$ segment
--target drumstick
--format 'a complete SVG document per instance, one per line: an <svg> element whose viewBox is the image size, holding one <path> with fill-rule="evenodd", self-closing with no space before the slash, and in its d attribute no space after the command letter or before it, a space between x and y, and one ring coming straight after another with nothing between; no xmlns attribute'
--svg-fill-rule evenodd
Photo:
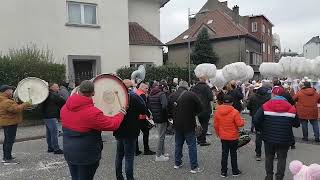
<svg viewBox="0 0 320 180"><path fill-rule="evenodd" d="M115 95L116 93L117 100L120 106L120 108L123 108L119 97L118 91L114 91Z"/></svg>
<svg viewBox="0 0 320 180"><path fill-rule="evenodd" d="M28 88L28 90L29 102L32 103L32 100L30 94L30 88Z"/></svg>

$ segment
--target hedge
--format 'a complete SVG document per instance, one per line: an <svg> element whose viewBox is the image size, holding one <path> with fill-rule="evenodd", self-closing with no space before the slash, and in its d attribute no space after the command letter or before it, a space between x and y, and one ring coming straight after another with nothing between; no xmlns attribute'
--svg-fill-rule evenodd
<svg viewBox="0 0 320 180"><path fill-rule="evenodd" d="M20 49L9 50L9 53L4 55L0 55L0 84L6 84L10 85L17 86L18 82L27 77L37 77L44 80L48 82L55 82L59 83L65 80L66 69L64 64L56 64L50 51L48 50L41 50L34 46L27 46Z"/></svg>
<svg viewBox="0 0 320 180"><path fill-rule="evenodd" d="M184 68L176 66L170 65L167 65L163 66L155 66L147 67L146 70L146 76L145 80L146 82L150 82L155 80L159 81L163 79L165 79L169 82L170 82L174 79L172 78L177 78L182 79L187 81L189 80L188 69L189 68ZM125 79L130 79L131 77L132 72L136 70L137 68L130 67L126 67L117 70L117 74L120 78ZM195 66L191 66L191 77L193 81L195 78L194 72Z"/></svg>
<svg viewBox="0 0 320 180"><path fill-rule="evenodd" d="M53 57L51 52L48 50L41 50L34 46L27 46L20 49L15 49L9 50L8 54L0 55L0 84L6 84L15 86L23 79L27 77L37 77L44 80L48 82L55 82L59 83L65 80L66 69L64 64L56 64ZM31 124L37 122L29 120L38 120L42 119L41 105L37 107L37 108L31 111L24 111L24 119L30 121L26 121L25 124L32 122Z"/></svg>

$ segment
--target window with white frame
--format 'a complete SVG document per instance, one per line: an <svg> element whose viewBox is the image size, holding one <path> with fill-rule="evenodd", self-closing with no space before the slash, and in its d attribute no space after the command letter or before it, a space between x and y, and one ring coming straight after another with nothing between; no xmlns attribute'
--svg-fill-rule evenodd
<svg viewBox="0 0 320 180"><path fill-rule="evenodd" d="M96 4L92 4L73 2L67 2L68 19L68 23L70 24L89 25L97 25L97 6Z"/></svg>
<svg viewBox="0 0 320 180"><path fill-rule="evenodd" d="M269 44L268 47L268 54L271 54L271 48Z"/></svg>
<svg viewBox="0 0 320 180"><path fill-rule="evenodd" d="M271 36L271 31L269 27L268 30L268 35Z"/></svg>
<svg viewBox="0 0 320 180"><path fill-rule="evenodd" d="M266 27L263 23L262 25L262 32L265 33L266 33Z"/></svg>
<svg viewBox="0 0 320 180"><path fill-rule="evenodd" d="M264 42L262 45L262 49L263 53L267 51L265 51L266 49L266 44Z"/></svg>
<svg viewBox="0 0 320 180"><path fill-rule="evenodd" d="M257 22L252 22L252 32L257 32L258 30L258 26Z"/></svg>

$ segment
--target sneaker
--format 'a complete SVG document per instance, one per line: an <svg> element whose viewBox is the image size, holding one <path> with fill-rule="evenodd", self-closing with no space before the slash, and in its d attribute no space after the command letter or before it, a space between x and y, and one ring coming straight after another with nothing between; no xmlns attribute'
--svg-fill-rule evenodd
<svg viewBox="0 0 320 180"><path fill-rule="evenodd" d="M200 146L210 146L212 144L208 142L203 142L205 143L200 143Z"/></svg>
<svg viewBox="0 0 320 180"><path fill-rule="evenodd" d="M63 151L60 149L59 149L55 151L54 150L54 154L63 154Z"/></svg>
<svg viewBox="0 0 320 180"><path fill-rule="evenodd" d="M144 155L155 155L157 153L150 150L147 151L146 152L145 150Z"/></svg>
<svg viewBox="0 0 320 180"><path fill-rule="evenodd" d="M182 162L180 165L174 165L174 169L179 169L183 166Z"/></svg>
<svg viewBox="0 0 320 180"><path fill-rule="evenodd" d="M4 160L1 162L5 165L16 165L21 163L13 159L10 160Z"/></svg>
<svg viewBox="0 0 320 180"><path fill-rule="evenodd" d="M262 156L256 155L256 161L261 161L262 160L261 157Z"/></svg>
<svg viewBox="0 0 320 180"><path fill-rule="evenodd" d="M291 147L292 150L296 149L296 147L297 146L293 145Z"/></svg>
<svg viewBox="0 0 320 180"><path fill-rule="evenodd" d="M169 159L169 157L166 157L163 155L162 155L158 157L157 155L155 161L158 162L162 162L170 160Z"/></svg>
<svg viewBox="0 0 320 180"><path fill-rule="evenodd" d="M48 149L47 152L50 153L54 152L54 150L52 149Z"/></svg>
<svg viewBox="0 0 320 180"><path fill-rule="evenodd" d="M143 151L136 151L135 155L138 156L143 153L141 152Z"/></svg>
<svg viewBox="0 0 320 180"><path fill-rule="evenodd" d="M164 154L163 155L163 156L168 157L169 157L171 156L167 153L166 153Z"/></svg>
<svg viewBox="0 0 320 180"><path fill-rule="evenodd" d="M205 170L202 168L196 168L192 170L191 169L190 173L195 174L203 172Z"/></svg>
<svg viewBox="0 0 320 180"><path fill-rule="evenodd" d="M211 136L213 134L211 132L207 132L206 135L207 136Z"/></svg>
<svg viewBox="0 0 320 180"><path fill-rule="evenodd" d="M241 175L242 173L239 169L237 172L233 173L233 176L236 177Z"/></svg>
<svg viewBox="0 0 320 180"><path fill-rule="evenodd" d="M320 139L315 139L315 142L320 142Z"/></svg>
<svg viewBox="0 0 320 180"><path fill-rule="evenodd" d="M308 141L308 138L302 138L303 141Z"/></svg>
<svg viewBox="0 0 320 180"><path fill-rule="evenodd" d="M228 177L227 176L227 173L221 173L221 177L224 178Z"/></svg>

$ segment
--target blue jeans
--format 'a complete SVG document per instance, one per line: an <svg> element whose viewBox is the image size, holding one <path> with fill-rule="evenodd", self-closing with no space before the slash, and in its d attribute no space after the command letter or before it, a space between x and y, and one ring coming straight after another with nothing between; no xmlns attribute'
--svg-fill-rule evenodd
<svg viewBox="0 0 320 180"><path fill-rule="evenodd" d="M189 156L191 167L192 170L198 168L197 153L197 148L195 132L184 133L182 132L176 131L175 136L175 165L179 166L180 165L182 164L182 159L183 155L182 150L183 150L184 140L187 143L189 151Z"/></svg>
<svg viewBox="0 0 320 180"><path fill-rule="evenodd" d="M46 138L48 146L48 150L51 150L56 151L60 149L58 142L58 134L57 123L57 119L55 118L52 118L48 119L44 119L46 127Z"/></svg>
<svg viewBox="0 0 320 180"><path fill-rule="evenodd" d="M8 160L12 159L12 148L15 141L16 134L17 130L17 125L12 125L8 126L3 126L4 135L3 150L3 160Z"/></svg>
<svg viewBox="0 0 320 180"><path fill-rule="evenodd" d="M88 165L76 165L70 164L68 163L69 168L72 179L73 180L93 180L94 178L94 176L99 165L99 162L96 163Z"/></svg>
<svg viewBox="0 0 320 180"><path fill-rule="evenodd" d="M303 136L304 139L307 139L308 137L308 121L310 122L313 127L313 131L314 133L315 139L319 139L319 129L318 120L307 120L301 119L300 121L302 126Z"/></svg>
<svg viewBox="0 0 320 180"><path fill-rule="evenodd" d="M117 180L124 180L124 178L122 172L122 164L124 157L125 159L125 169L127 180L134 180L133 165L134 167L134 158L136 147L136 143L137 139L135 138L117 138L117 142L116 159L115 161L116 175Z"/></svg>

